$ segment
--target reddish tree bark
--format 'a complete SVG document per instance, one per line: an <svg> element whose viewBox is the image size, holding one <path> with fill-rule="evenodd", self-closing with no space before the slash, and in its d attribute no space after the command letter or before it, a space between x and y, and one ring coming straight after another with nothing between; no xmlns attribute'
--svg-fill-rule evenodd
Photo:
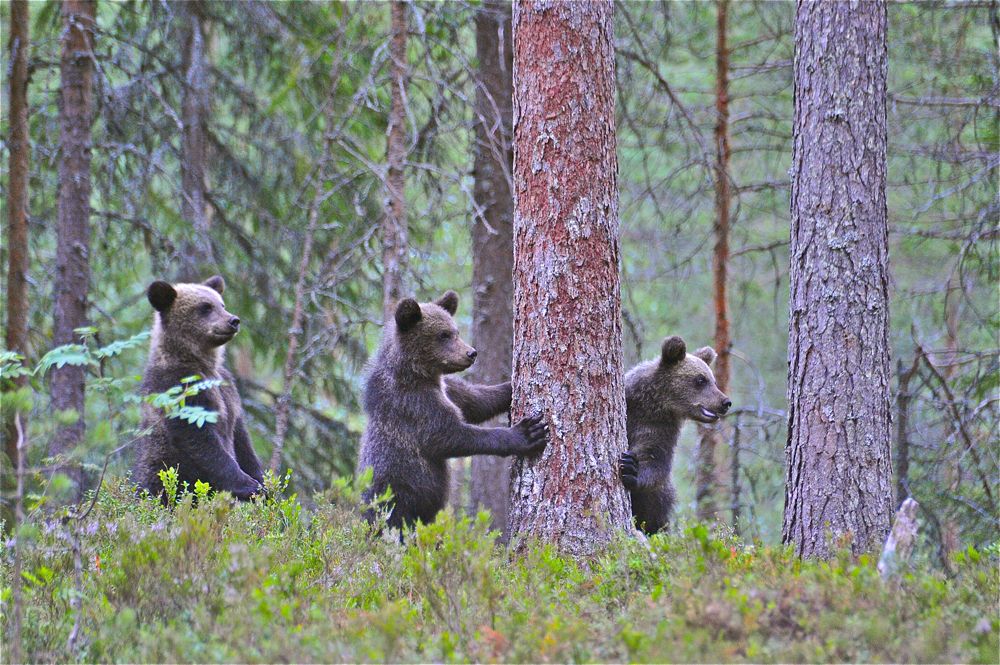
<svg viewBox="0 0 1000 665"><path fill-rule="evenodd" d="M28 126L27 88L29 79L28 64L30 54L29 9L27 0L14 0L11 5L11 28L9 42L10 71L9 104L10 131L8 136L9 158L8 217L7 239L8 256L6 349L28 356L28 321L29 311L27 275L29 267L28 242L28 188L30 149ZM16 469L18 460L17 435L13 413L4 425L5 451ZM24 376L14 380L15 388L26 385L28 377ZM26 423L23 413L20 420L23 427Z"/></svg>
<svg viewBox="0 0 1000 665"><path fill-rule="evenodd" d="M719 389L727 394L730 380L730 340L727 299L727 273L728 269L731 197L729 123L729 49L727 43L727 30L728 0L717 0L716 91L716 122L714 132L716 155L714 180L715 188L715 209L713 265L713 295L715 314L715 326L714 345L718 355L713 369ZM723 426L721 422L713 426L699 426L701 435L697 452L696 473L696 508L699 519L707 520L715 517L718 509L718 488L725 484L717 473L718 448L724 441Z"/></svg>
<svg viewBox="0 0 1000 665"><path fill-rule="evenodd" d="M91 140L91 127L93 120L93 50L96 4L95 0L64 0L62 7L65 25L62 35L60 129L61 158L59 168L58 214L54 318L54 341L57 346L80 341L74 330L87 324L87 308L89 285L89 240ZM58 428L50 444L50 455L70 454L83 439L85 428L84 414L85 396L84 367L65 366L52 371L52 407L58 410L75 410L79 417L72 423ZM77 471L69 471L77 480L78 489L81 476Z"/></svg>
<svg viewBox="0 0 1000 665"><path fill-rule="evenodd" d="M513 337L513 227L514 205L510 184L513 154L511 141L513 65L510 4L503 0L485 0L476 15L476 39L479 73L476 89L475 165L474 200L479 211L472 224L473 279L474 303L472 329L473 345L482 352L470 373L475 381L492 384L509 380ZM509 497L510 462L506 457L476 456L471 459L471 496L473 505L491 510L494 528L503 532L506 528Z"/></svg>
<svg viewBox="0 0 1000 665"><path fill-rule="evenodd" d="M215 269L210 237L210 218L206 198L206 126L209 110L209 101L206 64L206 37L204 23L204 6L202 0L187 0L176 5L185 22L182 61L184 80L182 108L182 123L181 170L182 190L181 213L190 226L190 239L185 243L182 253L182 280L194 282L200 281Z"/></svg>
<svg viewBox="0 0 1000 665"><path fill-rule="evenodd" d="M790 248L789 425L786 452L787 470L783 541L794 544L800 556L829 556L832 542L850 536L854 552L877 551L887 536L893 511L891 475L888 316L888 253L886 197L886 4L880 0L857 3L798 3L795 25L793 150Z"/></svg>
<svg viewBox="0 0 1000 665"><path fill-rule="evenodd" d="M514 419L530 413L544 413L550 426L550 444L537 459L517 459L513 465L509 529L513 540L536 536L571 554L589 554L608 542L614 532L631 528L629 500L618 475L618 461L626 446L618 245L619 235L615 120L615 72L611 2L516 2L514 9L514 174L515 199L514 244Z"/></svg>
<svg viewBox="0 0 1000 665"><path fill-rule="evenodd" d="M391 103L387 133L387 172L385 184L385 213L382 224L383 312L386 321L397 303L403 296L404 276L406 270L408 237L405 202L405 185L404 166L406 158L405 104L408 73L407 54L407 36L408 26L405 1L391 0L391 37L389 50L391 79Z"/></svg>

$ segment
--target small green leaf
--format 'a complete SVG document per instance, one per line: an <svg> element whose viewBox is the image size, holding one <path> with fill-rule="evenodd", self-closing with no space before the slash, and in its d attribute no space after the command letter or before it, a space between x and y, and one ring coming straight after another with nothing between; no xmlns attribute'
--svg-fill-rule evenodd
<svg viewBox="0 0 1000 665"><path fill-rule="evenodd" d="M44 355L35 370L35 374L43 374L53 367L61 368L67 365L74 366L83 366L96 364L85 345L73 344L58 346Z"/></svg>

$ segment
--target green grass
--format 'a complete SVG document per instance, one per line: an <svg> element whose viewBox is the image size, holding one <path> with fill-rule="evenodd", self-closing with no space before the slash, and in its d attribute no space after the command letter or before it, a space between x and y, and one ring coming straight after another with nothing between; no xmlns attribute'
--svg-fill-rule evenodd
<svg viewBox="0 0 1000 665"><path fill-rule="evenodd" d="M652 555L641 543L624 538L595 559L573 560L542 546L528 547L526 555L514 556L497 544L485 514L466 519L443 513L435 524L419 528L403 546L389 537L373 536L357 514L355 489L340 481L308 510L294 498L239 505L222 496L196 502L188 495L173 511L134 497L126 482L109 482L87 520L30 524L20 532L24 571L22 641L27 660L148 662L223 661L269 662L280 661L951 661L996 663L999 649L997 553L968 550L956 558L957 575L950 580L935 570L916 568L890 584L881 582L870 557L853 558L847 552L828 562L800 562L785 548L746 543L695 524L651 540ZM8 542L2 553L4 631L10 628L13 554ZM80 543L80 576L75 575L74 540ZM80 629L71 646L69 637L77 621Z"/></svg>

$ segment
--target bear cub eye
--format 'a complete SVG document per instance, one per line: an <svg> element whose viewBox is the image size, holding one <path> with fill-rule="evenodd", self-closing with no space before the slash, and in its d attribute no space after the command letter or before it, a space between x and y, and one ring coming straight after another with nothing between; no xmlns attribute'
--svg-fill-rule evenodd
<svg viewBox="0 0 1000 665"><path fill-rule="evenodd" d="M695 387L703 387L708 384L708 379L703 376L697 376L694 381Z"/></svg>
<svg viewBox="0 0 1000 665"><path fill-rule="evenodd" d="M452 333L447 331L439 333L438 338L441 341L447 341L452 338Z"/></svg>
<svg viewBox="0 0 1000 665"><path fill-rule="evenodd" d="M198 308L198 313L203 316L209 314L213 309L213 305L210 303L202 303Z"/></svg>

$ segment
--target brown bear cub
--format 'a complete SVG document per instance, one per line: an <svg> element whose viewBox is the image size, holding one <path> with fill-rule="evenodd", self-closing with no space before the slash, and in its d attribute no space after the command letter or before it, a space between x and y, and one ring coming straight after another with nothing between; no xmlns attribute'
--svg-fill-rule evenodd
<svg viewBox="0 0 1000 665"><path fill-rule="evenodd" d="M652 534L667 526L675 501L675 491L670 477L675 448L683 422L688 419L712 424L728 411L732 401L718 389L713 372L709 366L716 359L716 352L711 347L703 347L687 355L685 341L676 335L663 340L660 359L641 363L627 373L625 379L628 451L620 459L620 475L624 485L630 491L633 516L637 527L647 534Z"/></svg>
<svg viewBox="0 0 1000 665"><path fill-rule="evenodd" d="M477 425L509 410L511 402L511 384L479 385L446 375L463 371L472 365L478 353L460 338L454 319L459 297L451 290L431 304L405 299L398 303L393 321L387 321L379 351L369 365L363 403L368 420L362 439L358 470L373 469L373 483L364 496L367 502L391 487L393 498L387 522L390 527L412 526L418 520L428 524L445 505L449 486L447 459L473 455L531 455L539 452L547 445L547 427L540 416L525 418L512 427L482 427Z"/></svg>
<svg viewBox="0 0 1000 665"><path fill-rule="evenodd" d="M158 394L180 385L183 378L198 375L207 380L216 379L224 382L187 398L185 404L217 412L217 422L197 426L178 418L169 418L157 408L144 403L142 427L152 429L141 443L134 468L133 480L152 495L165 499L159 471L177 466L179 481L192 489L196 480L209 483L213 490L229 492L241 500L247 500L262 490L263 470L244 424L241 401L232 376L223 364L223 346L238 333L240 320L226 309L221 296L225 286L223 277L214 276L202 284L171 284L157 280L148 287L147 298L155 310L150 353L141 386L142 394Z"/></svg>

